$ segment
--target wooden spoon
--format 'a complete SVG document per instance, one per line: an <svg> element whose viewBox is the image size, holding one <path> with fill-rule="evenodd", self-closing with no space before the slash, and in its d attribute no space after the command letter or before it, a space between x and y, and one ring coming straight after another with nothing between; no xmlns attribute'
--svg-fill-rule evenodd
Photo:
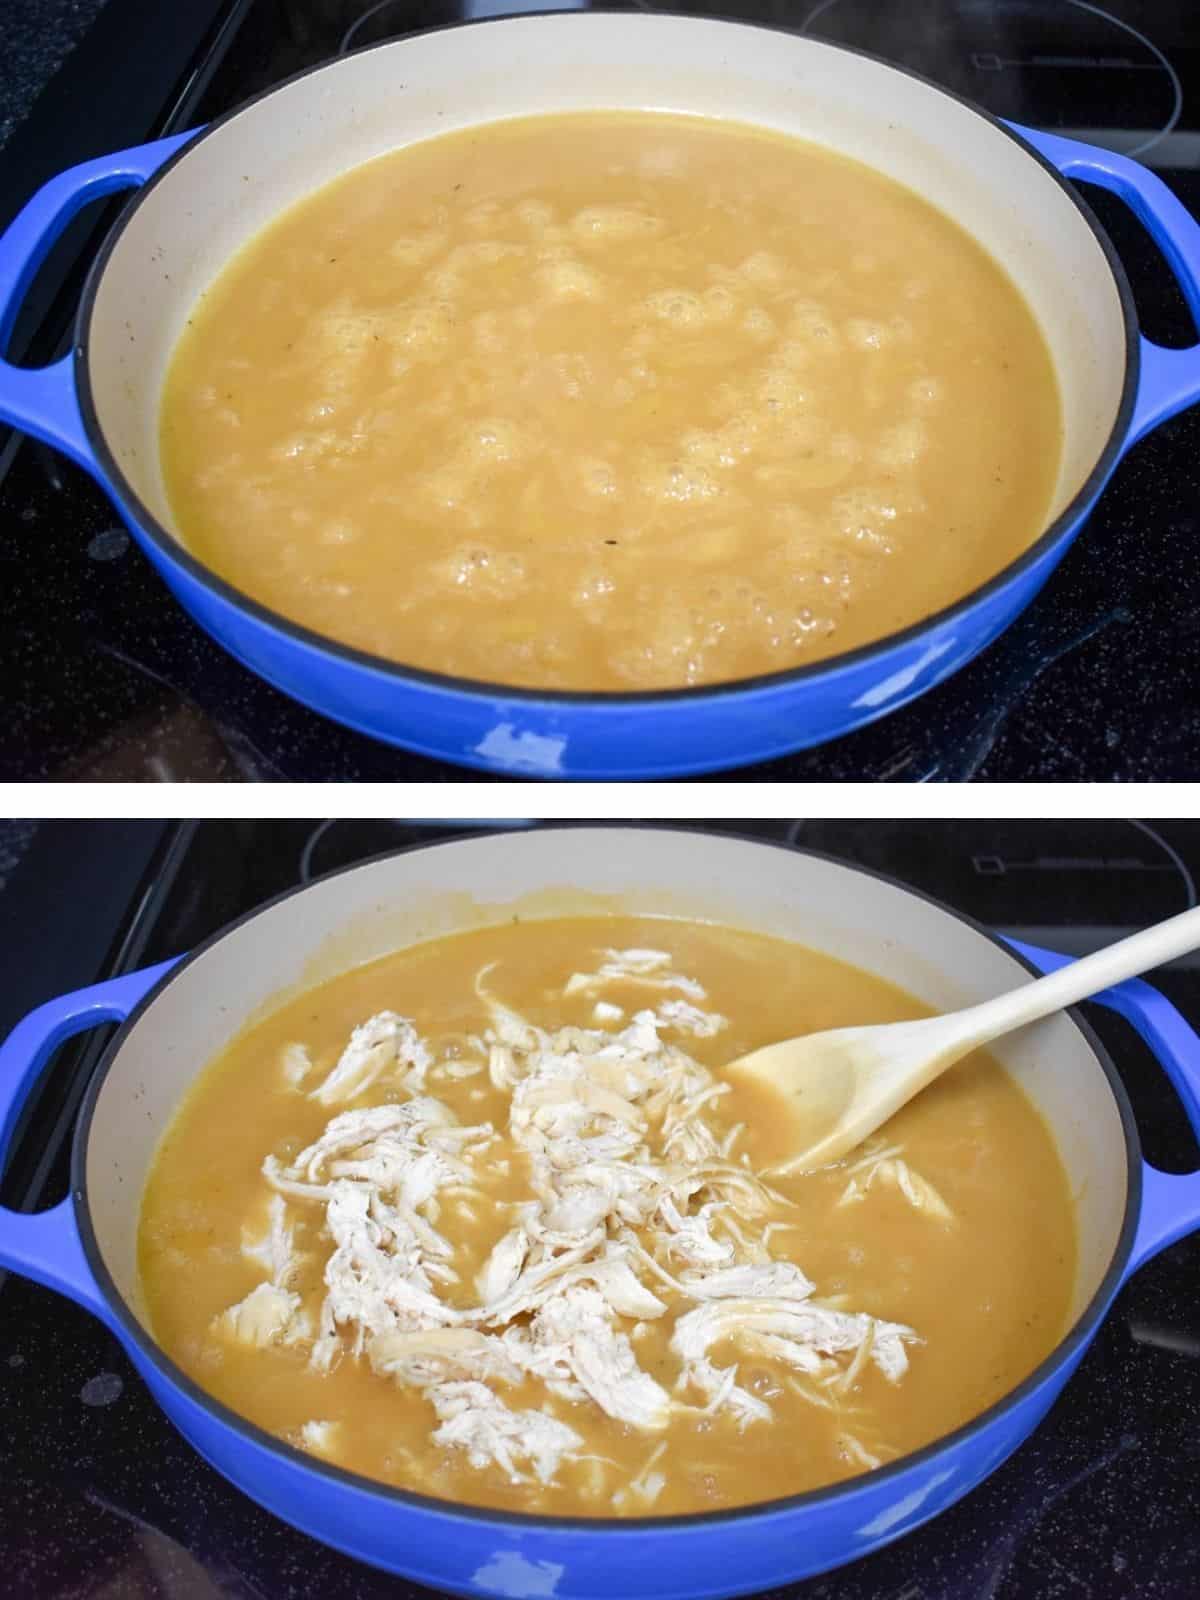
<svg viewBox="0 0 1200 1600"><path fill-rule="evenodd" d="M778 1173L802 1172L833 1163L874 1132L901 1107L966 1054L1003 1035L1200 946L1200 909L1195 907L999 997L944 1016L887 1024L842 1028L791 1039L748 1053L724 1070L754 1078L786 1098L796 1119L798 1152L773 1168Z"/></svg>

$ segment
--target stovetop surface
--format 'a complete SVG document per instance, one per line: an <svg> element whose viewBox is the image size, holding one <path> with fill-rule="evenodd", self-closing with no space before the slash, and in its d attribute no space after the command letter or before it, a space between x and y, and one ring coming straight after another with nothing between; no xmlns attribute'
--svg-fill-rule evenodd
<svg viewBox="0 0 1200 1600"><path fill-rule="evenodd" d="M0 1288L0 1587L16 1600L384 1600L428 1593L328 1551L257 1508L201 1461L164 1419L113 1337L74 1304L10 1275ZM775 1593L774 1600L1088 1600L1111 1596L1191 1600L1200 1568L1200 1357L1200 1243L1194 1237L1161 1254L1126 1286L1059 1403L1029 1441L977 1491L921 1531L861 1563ZM365 823L43 824L0 892L0 931L24 930L24 942L0 975L0 1009L6 1020L49 993L184 950L275 892L373 854L453 831L400 821ZM1195 902L1200 863L1198 823L881 823L782 821L699 826L788 841L889 873L1010 935L1080 953ZM64 1194L72 1111L100 1047L90 1039L63 1054L11 1161L0 1198L9 1204L45 1205ZM1131 1093L1148 1157L1171 1171L1192 1170L1197 1147L1159 1069L1123 1022L1088 1008ZM1194 958L1156 977L1194 1026L1200 1026L1200 962ZM88 894L74 904L72 927L54 942L65 911L45 910L45 893L59 883L91 884L97 874L113 883L112 895Z"/></svg>
<svg viewBox="0 0 1200 1600"><path fill-rule="evenodd" d="M310 713L251 675L199 630L169 595L90 479L39 445L0 454L0 648L11 709L0 774L18 779L447 780L479 775L377 744ZM1200 408L1143 440L1119 469L1092 520L1037 601L995 646L947 684L881 723L813 750L722 776L758 780L1158 780L1200 776L1200 701L1195 668L1200 630L1200 565L1194 560L1200 498ZM998 113L1119 148L1154 166L1194 212L1200 213L1200 39L1189 0L921 0L902 6L864 0L697 0L664 8L747 17L863 48L924 73ZM538 0L178 0L168 9L138 0L110 0L0 153L0 223L40 179L83 157L205 121L295 71L349 49L429 25L540 6ZM1088 192L1126 263L1146 332L1170 344L1195 338L1179 292L1149 239L1108 194ZM42 292L17 332L17 345L46 358L67 334L73 291L97 242L82 223L60 265L61 290ZM624 0L624 10L659 9L648 0Z"/></svg>

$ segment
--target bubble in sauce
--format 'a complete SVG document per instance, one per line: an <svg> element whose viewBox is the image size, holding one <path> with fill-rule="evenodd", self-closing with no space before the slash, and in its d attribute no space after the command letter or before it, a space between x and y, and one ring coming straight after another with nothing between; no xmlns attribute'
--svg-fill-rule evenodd
<svg viewBox="0 0 1200 1600"><path fill-rule="evenodd" d="M322 544L336 546L352 543L361 536L361 529L349 519L342 517L336 517L323 520L320 528L319 539Z"/></svg>
<svg viewBox="0 0 1200 1600"><path fill-rule="evenodd" d="M718 497L722 491L719 483L711 472L692 463L675 463L648 467L639 475L638 486L643 492L660 503L680 505L709 501Z"/></svg>
<svg viewBox="0 0 1200 1600"><path fill-rule="evenodd" d="M648 237L660 233L664 226L663 220L654 214L628 206L589 206L576 213L571 222L571 228L575 238L585 243L592 242L622 241L638 237Z"/></svg>
<svg viewBox="0 0 1200 1600"><path fill-rule="evenodd" d="M805 605L792 615L791 622L793 640L798 643L807 639L809 635L821 629L822 623L828 620L819 618L811 607Z"/></svg>
<svg viewBox="0 0 1200 1600"><path fill-rule="evenodd" d="M788 331L791 336L812 342L827 349L833 347L839 342L836 324L828 309L817 301L802 300L793 303L790 309L788 324Z"/></svg>
<svg viewBox="0 0 1200 1600"><path fill-rule="evenodd" d="M554 212L552 206L544 202L529 199L521 202L516 206L514 214L520 224L534 231L541 232L548 228L554 220Z"/></svg>
<svg viewBox="0 0 1200 1600"><path fill-rule="evenodd" d="M863 352L875 352L883 349L890 341L890 334L884 323L875 319L859 318L851 318L846 321L844 332L847 342L854 348Z"/></svg>
<svg viewBox="0 0 1200 1600"><path fill-rule="evenodd" d="M665 595L653 629L617 644L609 653L609 666L620 677L631 684L647 688L665 686L682 678L685 682L693 682L700 671L701 659L696 629L684 609L669 604Z"/></svg>
<svg viewBox="0 0 1200 1600"><path fill-rule="evenodd" d="M442 231L432 231L418 235L400 236L392 241L389 247L389 254L398 264L406 266L420 266L430 261L446 247L448 236Z"/></svg>
<svg viewBox="0 0 1200 1600"><path fill-rule="evenodd" d="M802 383L792 370L771 365L766 370L757 387L758 397L768 412L789 412L803 409L811 403L813 389L806 383Z"/></svg>
<svg viewBox="0 0 1200 1600"><path fill-rule="evenodd" d="M908 401L916 410L927 413L936 409L942 401L944 393L944 385L938 378L931 376L921 376L910 383L906 392Z"/></svg>
<svg viewBox="0 0 1200 1600"><path fill-rule="evenodd" d="M620 485L615 471L611 464L603 460L585 458L580 462L579 473L581 486L585 494L592 498L603 499L612 499L620 495Z"/></svg>
<svg viewBox="0 0 1200 1600"><path fill-rule="evenodd" d="M617 589L616 581L611 573L597 569L585 570L576 580L571 596L573 603L587 615L588 620L599 622L607 615L610 602Z"/></svg>
<svg viewBox="0 0 1200 1600"><path fill-rule="evenodd" d="M554 353L549 359L548 365L564 395L572 399L583 398L594 385L595 377L591 363L582 352L562 351Z"/></svg>
<svg viewBox="0 0 1200 1600"><path fill-rule="evenodd" d="M863 487L846 491L834 497L831 506L833 524L840 534L865 550L889 555L892 551L891 526L897 518L898 510L893 500L884 493L873 487Z"/></svg>
<svg viewBox="0 0 1200 1600"><path fill-rule="evenodd" d="M682 435L680 442L681 451L688 460L701 465L712 467L727 464L721 459L724 454L720 438L717 434L702 430L689 430Z"/></svg>
<svg viewBox="0 0 1200 1600"><path fill-rule="evenodd" d="M647 297L644 303L646 309L654 317L681 327L694 327L703 325L709 318L703 301L700 296L689 290L675 288L657 292Z"/></svg>
<svg viewBox="0 0 1200 1600"><path fill-rule="evenodd" d="M739 411L725 421L719 431L720 459L721 466L734 466L753 452L758 444L763 430L763 422L760 414L748 408Z"/></svg>
<svg viewBox="0 0 1200 1600"><path fill-rule="evenodd" d="M776 345L772 358L773 366L778 370L797 371L811 365L813 358L812 345L805 341L793 338L781 341Z"/></svg>
<svg viewBox="0 0 1200 1600"><path fill-rule="evenodd" d="M768 251L756 251L740 264L738 271L741 276L755 284L768 286L780 284L787 275L786 263L778 256Z"/></svg>
<svg viewBox="0 0 1200 1600"><path fill-rule="evenodd" d="M563 259L543 263L537 270L537 281L551 297L559 301L582 300L593 300L599 298L603 291L603 279L594 269L575 259Z"/></svg>
<svg viewBox="0 0 1200 1600"><path fill-rule="evenodd" d="M500 212L499 202L495 200L485 200L470 207L463 213L463 220L466 226L474 231L488 231L494 227Z"/></svg>
<svg viewBox="0 0 1200 1600"><path fill-rule="evenodd" d="M911 470L925 454L928 446L928 430L922 419L918 417L908 419L884 429L874 453L876 462L882 467L892 470Z"/></svg>
<svg viewBox="0 0 1200 1600"><path fill-rule="evenodd" d="M415 303L397 314L391 329L391 336L407 358L433 357L441 352L450 342L453 325L451 316L440 305Z"/></svg>
<svg viewBox="0 0 1200 1600"><path fill-rule="evenodd" d="M424 284L426 291L441 300L451 304L464 292L464 279L461 270L443 263L425 275Z"/></svg>
<svg viewBox="0 0 1200 1600"><path fill-rule="evenodd" d="M422 497L438 510L478 518L479 514L478 502L473 495L473 475L460 465L449 464L424 474L420 482Z"/></svg>
<svg viewBox="0 0 1200 1600"><path fill-rule="evenodd" d="M738 308L739 302L737 298L729 289L722 285L715 285L705 290L702 299L704 307L710 321L719 322L728 321L735 313Z"/></svg>
<svg viewBox="0 0 1200 1600"><path fill-rule="evenodd" d="M777 325L767 311L759 306L751 306L744 313L741 325L743 330L756 341L764 343L773 340L777 334Z"/></svg>
<svg viewBox="0 0 1200 1600"><path fill-rule="evenodd" d="M487 417L467 423L463 435L463 451L466 458L474 463L482 465L500 465L519 459L524 453L525 442L522 430L514 421L500 417Z"/></svg>
<svg viewBox="0 0 1200 1600"><path fill-rule="evenodd" d="M492 599L501 598L520 589L526 578L525 563L515 552L498 551L490 546L481 543L457 546L438 565L439 573L460 592Z"/></svg>
<svg viewBox="0 0 1200 1600"><path fill-rule="evenodd" d="M301 463L307 460L318 459L325 453L321 440L322 436L317 433L301 433L287 436L272 447L270 453L272 458L278 461L289 461Z"/></svg>
<svg viewBox="0 0 1200 1600"><path fill-rule="evenodd" d="M464 268L469 270L481 266L492 266L504 261L509 261L527 256L527 246L499 240L478 240L457 246L447 258L447 265L452 269Z"/></svg>
<svg viewBox="0 0 1200 1600"><path fill-rule="evenodd" d="M344 357L365 355L369 347L387 332L385 319L376 313L347 309L343 304L329 308L310 321L310 336L321 344L326 352Z"/></svg>

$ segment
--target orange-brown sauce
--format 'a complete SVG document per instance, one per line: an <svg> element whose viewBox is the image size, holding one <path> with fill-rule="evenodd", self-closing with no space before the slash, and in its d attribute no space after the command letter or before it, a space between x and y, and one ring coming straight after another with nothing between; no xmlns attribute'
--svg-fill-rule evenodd
<svg viewBox="0 0 1200 1600"><path fill-rule="evenodd" d="M813 661L887 635L960 598L1026 549L1044 526L1061 448L1059 404L1051 361L1033 317L1005 273L963 230L913 192L828 150L743 125L665 114L596 113L522 119L436 138L366 164L290 209L233 259L196 307L167 375L162 411L162 455L169 498L184 543L245 593L331 638L420 667L508 684L612 691L727 680Z"/></svg>

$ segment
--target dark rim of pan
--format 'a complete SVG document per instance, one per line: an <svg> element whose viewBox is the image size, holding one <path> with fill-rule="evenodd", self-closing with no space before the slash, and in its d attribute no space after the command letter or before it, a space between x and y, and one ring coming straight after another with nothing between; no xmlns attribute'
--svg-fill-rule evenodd
<svg viewBox="0 0 1200 1600"><path fill-rule="evenodd" d="M447 1517L528 1528L542 1525L573 1532L605 1530L605 1537L675 1530L843 1502L931 1462L1015 1411L1091 1340L1119 1286L1132 1247L1141 1205L1142 1159L1136 1124L1124 1086L1105 1048L1075 1006L1066 1012L1099 1062L1117 1106L1124 1133L1128 1175L1124 1214L1112 1259L1098 1287L1066 1335L1022 1382L968 1422L896 1461L838 1485L718 1511L618 1519L517 1512L460 1503L387 1484L323 1461L259 1427L201 1388L161 1349L130 1308L110 1275L94 1233L86 1185L86 1154L94 1112L104 1081L125 1040L143 1014L168 990L176 978L222 939L262 913L316 886L312 883L287 890L241 916L191 951L142 999L107 1046L88 1087L75 1131L71 1167L72 1196L85 1256L103 1296L126 1335L163 1377L237 1434L260 1448L281 1452L291 1464L307 1468L346 1488ZM733 836L740 842L803 855L900 890L956 919L1036 976L1038 970L988 928L924 893L873 869L850 865L826 854L776 841ZM485 837L511 839L511 834L472 834L386 852L321 877L321 883L421 850L434 850ZM705 839L713 837L704 830L690 827L661 830ZM630 823L586 831L621 832ZM641 824L636 831L654 831L654 824ZM1018 1443L1033 1429L1024 1428Z"/></svg>
<svg viewBox="0 0 1200 1600"><path fill-rule="evenodd" d="M997 117L908 68L898 67L868 52L817 40L806 41L814 46L863 57L926 86L961 105L1007 137L1056 182L1085 221L1104 254L1118 292L1125 332L1126 366L1120 405L1105 447L1076 495L1029 548L994 576L951 605L889 636L828 659L756 676L669 690L577 691L508 686L406 665L343 644L293 621L239 591L196 558L162 526L130 484L102 433L94 402L88 354L91 323L98 288L112 252L143 200L198 146L253 105L314 74L339 66L343 60L429 34L493 25L499 21L531 20L511 17L470 20L412 32L297 72L214 121L172 156L135 195L107 237L89 273L79 307L74 358L79 401L85 429L100 468L124 504L134 511L139 528L169 559L224 600L308 648L329 653L354 666L449 693L527 703L591 707L687 703L803 684L858 666L917 640L929 630L950 624L1037 564L1087 510L1118 461L1132 415L1140 366L1137 320L1132 294L1120 260L1089 205L1049 161ZM632 28L643 18L667 18L800 36L767 24L665 11L637 12L597 8L586 12L541 13L542 19L561 18L561 26L591 15L619 15Z"/></svg>

